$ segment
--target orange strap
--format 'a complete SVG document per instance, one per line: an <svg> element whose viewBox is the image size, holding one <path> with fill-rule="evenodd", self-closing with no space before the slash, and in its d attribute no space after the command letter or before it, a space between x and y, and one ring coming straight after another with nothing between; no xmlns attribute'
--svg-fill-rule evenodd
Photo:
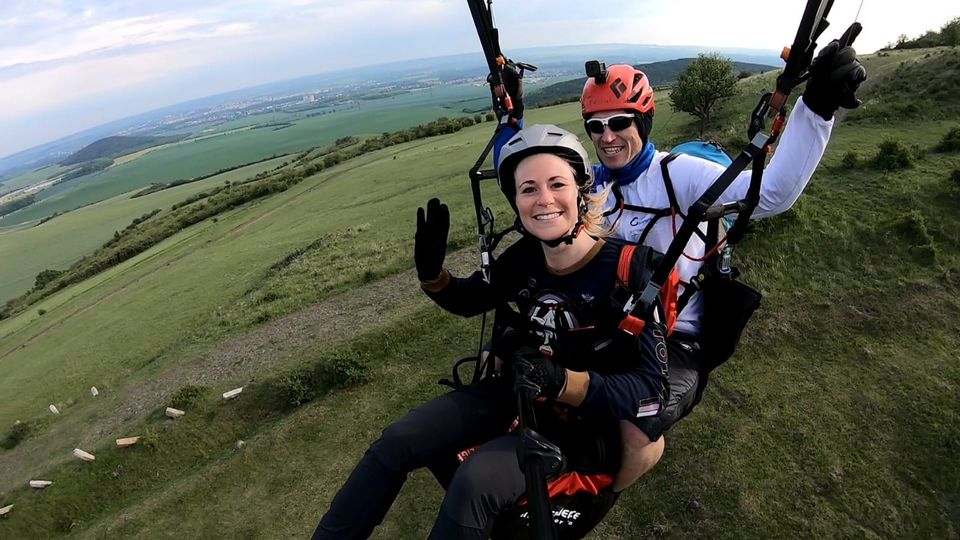
<svg viewBox="0 0 960 540"><path fill-rule="evenodd" d="M596 496L603 489L612 485L614 481L614 475L610 474L605 474L587 475L576 472L569 472L563 474L553 481L548 483L547 489L548 493L548 498L551 499L559 495L571 495L584 492ZM524 498L517 502L518 507L528 504L528 499Z"/></svg>

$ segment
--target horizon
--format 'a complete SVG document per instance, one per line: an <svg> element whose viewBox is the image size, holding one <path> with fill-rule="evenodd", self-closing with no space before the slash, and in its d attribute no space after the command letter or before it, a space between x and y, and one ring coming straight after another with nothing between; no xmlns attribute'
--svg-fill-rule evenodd
<svg viewBox="0 0 960 540"><path fill-rule="evenodd" d="M482 68L480 46L466 5L456 0L417 0L405 3L403 13L391 13L396 6L385 0L361 0L346 6L327 0L282 0L267 7L248 1L205 0L201 3L173 0L159 7L134 6L120 0L87 1L81 6L63 7L59 2L14 0L0 8L0 73L0 116L0 159L119 120L196 100L300 78L332 74L342 70L472 53ZM698 47L775 53L792 41L804 2L793 2L773 18L757 1L718 5L697 1L698 18L677 23L690 6L662 5L649 1L615 1L603 12L571 2L495 2L494 11L504 53L528 48L611 44ZM835 4L822 43L839 35L855 18L865 26L856 46L860 52L873 52L905 35L912 38L931 30L936 31L952 19L956 10L927 0L918 1L908 17L851 1ZM610 29L638 28L636 33L612 33ZM569 36L583 36L582 44L570 45ZM729 32L733 25L751 32ZM359 34L379 36L370 41Z"/></svg>

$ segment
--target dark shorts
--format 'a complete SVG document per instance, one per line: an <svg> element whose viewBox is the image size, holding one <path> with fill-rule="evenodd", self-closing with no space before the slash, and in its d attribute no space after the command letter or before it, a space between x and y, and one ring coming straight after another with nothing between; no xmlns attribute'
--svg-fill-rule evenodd
<svg viewBox="0 0 960 540"><path fill-rule="evenodd" d="M702 370L699 347L695 341L687 336L674 335L667 339L668 349L668 359L669 397L667 405L659 415L638 419L634 423L654 442L674 424L689 414L700 401L707 378L707 373Z"/></svg>

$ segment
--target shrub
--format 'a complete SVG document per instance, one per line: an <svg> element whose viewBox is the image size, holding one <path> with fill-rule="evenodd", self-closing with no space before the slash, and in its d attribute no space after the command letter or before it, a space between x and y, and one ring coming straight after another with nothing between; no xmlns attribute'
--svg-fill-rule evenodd
<svg viewBox="0 0 960 540"><path fill-rule="evenodd" d="M860 165L860 161L859 157L857 153L853 151L849 151L842 157L841 164L844 169L857 169Z"/></svg>
<svg viewBox="0 0 960 540"><path fill-rule="evenodd" d="M15 447L29 435L30 427L28 423L17 421L8 431L8 432L2 441L0 441L0 447L7 449L11 449Z"/></svg>
<svg viewBox="0 0 960 540"><path fill-rule="evenodd" d="M181 409L197 404L209 393L210 389L204 386L188 385L179 389L170 399L170 406Z"/></svg>
<svg viewBox="0 0 960 540"><path fill-rule="evenodd" d="M331 383L334 388L343 388L365 382L370 378L369 366L364 362L358 358L349 356L335 358L330 362L331 376Z"/></svg>
<svg viewBox="0 0 960 540"><path fill-rule="evenodd" d="M895 217L892 226L893 230L899 238L900 243L916 262L929 266L937 264L938 252L927 226L924 216L917 210L913 209Z"/></svg>
<svg viewBox="0 0 960 540"><path fill-rule="evenodd" d="M277 381L277 389L280 397L285 405L291 407L297 407L308 402L314 398L315 392L314 381L308 372L302 371L297 371L282 377Z"/></svg>
<svg viewBox="0 0 960 540"><path fill-rule="evenodd" d="M46 285L62 275L63 271L51 269L42 270L37 276L36 275L34 289L43 289Z"/></svg>
<svg viewBox="0 0 960 540"><path fill-rule="evenodd" d="M47 312L46 310L41 308L37 312L39 316L42 316L46 314Z"/></svg>
<svg viewBox="0 0 960 540"><path fill-rule="evenodd" d="M960 127L955 127L950 130L944 136L935 148L936 152L949 152L960 151Z"/></svg>
<svg viewBox="0 0 960 540"><path fill-rule="evenodd" d="M954 193L960 194L960 169L954 169L950 174L948 179L953 189Z"/></svg>
<svg viewBox="0 0 960 540"><path fill-rule="evenodd" d="M911 152L900 141L894 140L887 140L878 145L878 151L874 158L873 162L875 167L882 170L895 170L909 168L913 167L915 159Z"/></svg>

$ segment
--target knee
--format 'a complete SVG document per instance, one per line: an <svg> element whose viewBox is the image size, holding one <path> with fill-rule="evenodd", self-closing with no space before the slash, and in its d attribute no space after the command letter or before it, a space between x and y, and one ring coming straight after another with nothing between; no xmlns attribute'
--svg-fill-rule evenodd
<svg viewBox="0 0 960 540"><path fill-rule="evenodd" d="M380 436L370 447L368 451L386 467L396 472L409 472L422 466L422 462L426 459L424 444L430 440L430 436L398 421L384 429Z"/></svg>
<svg viewBox="0 0 960 540"><path fill-rule="evenodd" d="M516 463L515 453L511 455L513 462L508 462L501 456L485 456L482 452L478 452L465 461L456 472L444 498L443 507L446 514L462 524L482 528L486 521L514 503L522 494L525 487L523 475Z"/></svg>
<svg viewBox="0 0 960 540"><path fill-rule="evenodd" d="M622 461L626 464L630 463L641 464L643 469L648 469L657 463L661 458L665 449L665 439L662 435L655 441L651 441L648 435L631 423L624 421L621 425L622 455Z"/></svg>

